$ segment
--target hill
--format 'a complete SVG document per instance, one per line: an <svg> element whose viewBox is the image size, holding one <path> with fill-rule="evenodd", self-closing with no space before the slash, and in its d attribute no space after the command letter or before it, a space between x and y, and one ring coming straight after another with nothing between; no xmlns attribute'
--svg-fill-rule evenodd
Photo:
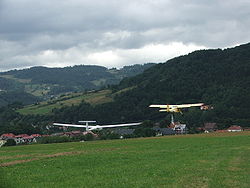
<svg viewBox="0 0 250 188"><path fill-rule="evenodd" d="M214 106L214 110L204 112L194 109L190 109L188 113L184 113L184 115L177 115L177 119L185 122L190 126L196 127L206 122L218 122L222 128L231 124L238 124L244 126L250 126L250 120L249 114L250 106L250 43L232 48L226 49L204 50L196 51L187 55L172 59L164 63L158 64L148 69L141 74L134 77L122 80L120 84L113 87L113 93L116 93L113 102L100 105L88 111L95 111L95 115L90 113L88 118L97 120L104 123L110 122L139 121L147 119L156 120L160 120L165 118L166 114L162 114L152 109L148 109L148 105L153 103L162 104L174 104L203 102ZM55 111L55 117L59 117L63 120L72 121L80 116L85 117L79 110L83 106L66 109L72 113L72 118L66 116L63 111Z"/></svg>
<svg viewBox="0 0 250 188"><path fill-rule="evenodd" d="M99 90L101 91L96 91L80 93L71 93L59 96L51 99L47 101L43 101L38 103L25 106L23 108L19 109L18 108L18 112L25 115L34 114L44 115L51 114L53 110L55 108L59 109L64 107L78 105L84 101L93 105L93 106L113 101L113 99L111 95L111 90Z"/></svg>
<svg viewBox="0 0 250 188"><path fill-rule="evenodd" d="M18 70L13 70L6 72L0 73L0 94L0 106L6 105L17 100L25 104L29 104L37 102L40 100L48 99L55 96L70 92L78 92L87 91L95 89L99 89L105 87L109 85L117 84L124 78L133 76L143 72L146 69L154 65L151 63L142 65L138 65L126 66L120 69L112 68L114 69L108 69L102 66L82 65L70 67L58 68L37 67L33 67L28 69ZM30 96L29 100L19 100L19 97L13 98L10 92L15 92L17 96L20 92L26 96ZM6 101L6 95L8 98ZM5 93L3 96L3 92Z"/></svg>

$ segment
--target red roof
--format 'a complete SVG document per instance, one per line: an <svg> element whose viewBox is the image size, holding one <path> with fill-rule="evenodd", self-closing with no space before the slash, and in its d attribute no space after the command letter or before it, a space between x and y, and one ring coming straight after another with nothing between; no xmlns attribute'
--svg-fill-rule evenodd
<svg viewBox="0 0 250 188"><path fill-rule="evenodd" d="M23 137L23 139L33 139L35 137L31 136L27 136Z"/></svg>
<svg viewBox="0 0 250 188"><path fill-rule="evenodd" d="M47 137L51 135L49 135L40 135L43 137Z"/></svg>
<svg viewBox="0 0 250 188"><path fill-rule="evenodd" d="M81 131L72 131L73 134L81 134Z"/></svg>
<svg viewBox="0 0 250 188"><path fill-rule="evenodd" d="M16 138L20 138L18 137L22 138L22 136L18 135L16 136L14 137Z"/></svg>
<svg viewBox="0 0 250 188"><path fill-rule="evenodd" d="M242 130L241 126L233 125L229 127L228 130Z"/></svg>
<svg viewBox="0 0 250 188"><path fill-rule="evenodd" d="M228 132L227 130L216 130L217 133L221 133Z"/></svg>
<svg viewBox="0 0 250 188"><path fill-rule="evenodd" d="M5 133L7 134L2 134L1 137L12 137L12 138L16 136L12 133Z"/></svg>
<svg viewBox="0 0 250 188"><path fill-rule="evenodd" d="M39 134L33 134L30 136L37 137L41 137L41 135Z"/></svg>
<svg viewBox="0 0 250 188"><path fill-rule="evenodd" d="M216 123L205 123L204 126L205 129L216 129L217 127Z"/></svg>
<svg viewBox="0 0 250 188"><path fill-rule="evenodd" d="M30 135L25 134L21 134L16 136L14 137L28 137Z"/></svg>

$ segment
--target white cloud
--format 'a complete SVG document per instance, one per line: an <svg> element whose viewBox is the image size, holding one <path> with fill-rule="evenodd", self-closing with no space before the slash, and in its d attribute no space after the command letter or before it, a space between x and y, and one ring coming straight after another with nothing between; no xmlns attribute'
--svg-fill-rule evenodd
<svg viewBox="0 0 250 188"><path fill-rule="evenodd" d="M88 64L99 65L104 66L110 68L115 67L119 68L125 65L137 64L141 64L149 62L164 62L169 59L177 56L186 54L199 49L205 49L205 46L198 46L194 44L185 44L178 42L173 42L168 44L149 44L142 47L138 49L116 49L104 51L94 51L84 52L85 48L80 49L78 48L72 48L65 50L46 50L34 55L26 56L15 56L11 61L19 62L23 61L27 62L27 66L32 66L32 62L36 62L35 66L36 65L40 65L50 67L59 67L80 64Z"/></svg>

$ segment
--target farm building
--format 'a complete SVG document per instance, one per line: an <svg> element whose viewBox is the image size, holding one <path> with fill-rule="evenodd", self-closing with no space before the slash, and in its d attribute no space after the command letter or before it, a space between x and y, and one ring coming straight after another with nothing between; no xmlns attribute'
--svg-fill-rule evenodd
<svg viewBox="0 0 250 188"><path fill-rule="evenodd" d="M187 129L186 124L182 124L179 122L171 122L169 126L169 128L170 128L175 131L176 134L183 134L187 133Z"/></svg>
<svg viewBox="0 0 250 188"><path fill-rule="evenodd" d="M204 131L211 132L213 132L217 130L217 124L215 123L204 123Z"/></svg>
<svg viewBox="0 0 250 188"><path fill-rule="evenodd" d="M238 132L243 131L242 127L241 126L233 125L231 126L227 129L229 133L230 132Z"/></svg>
<svg viewBox="0 0 250 188"><path fill-rule="evenodd" d="M156 131L158 137L159 136L168 135L172 135L176 134L174 130L171 128L167 128L153 127L152 129Z"/></svg>
<svg viewBox="0 0 250 188"><path fill-rule="evenodd" d="M14 139L15 137L16 136L12 133L4 133L6 134L2 134L0 138L4 140L10 139Z"/></svg>
<svg viewBox="0 0 250 188"><path fill-rule="evenodd" d="M37 142L37 138L41 137L41 135L39 134L35 134L28 136L30 135L25 134L15 135L12 133L7 133L2 135L1 135L0 139L4 140L13 139L16 143L17 144L32 143Z"/></svg>

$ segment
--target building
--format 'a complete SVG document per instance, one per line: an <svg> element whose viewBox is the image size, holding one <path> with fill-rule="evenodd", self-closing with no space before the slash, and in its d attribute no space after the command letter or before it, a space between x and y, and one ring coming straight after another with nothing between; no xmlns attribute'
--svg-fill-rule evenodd
<svg viewBox="0 0 250 188"><path fill-rule="evenodd" d="M26 136L24 137L23 138L23 143L36 143L37 141L35 137L31 136Z"/></svg>
<svg viewBox="0 0 250 188"><path fill-rule="evenodd" d="M231 126L227 129L229 133L230 132L238 132L243 131L242 127L241 126L233 125Z"/></svg>
<svg viewBox="0 0 250 188"><path fill-rule="evenodd" d="M12 139L17 143L15 144L19 144L32 143L37 142L37 138L41 137L41 135L39 134L35 134L28 136L30 135L25 134L15 135L12 133L7 133L2 135L1 135L0 139L7 141L8 139Z"/></svg>
<svg viewBox="0 0 250 188"><path fill-rule="evenodd" d="M94 136L92 137L97 137L99 136L91 131L85 131L81 134L85 135L90 134Z"/></svg>
<svg viewBox="0 0 250 188"><path fill-rule="evenodd" d="M215 123L210 123L212 122L208 123L204 123L204 127L203 128L205 132L213 132L217 130L217 124Z"/></svg>
<svg viewBox="0 0 250 188"><path fill-rule="evenodd" d="M169 128L170 128L175 131L176 134L183 134L187 133L187 129L186 124L182 124L179 122L171 122L169 126Z"/></svg>
<svg viewBox="0 0 250 188"><path fill-rule="evenodd" d="M13 139L15 138L15 135L12 133L5 133L7 134L2 134L0 138L4 140Z"/></svg>
<svg viewBox="0 0 250 188"><path fill-rule="evenodd" d="M216 130L216 133L222 133L229 132L227 130Z"/></svg>
<svg viewBox="0 0 250 188"><path fill-rule="evenodd" d="M43 137L39 134L33 134L30 136L36 137L34 138L38 138Z"/></svg>
<svg viewBox="0 0 250 188"><path fill-rule="evenodd" d="M4 140L1 140L0 138L0 147L1 147L8 141Z"/></svg>
<svg viewBox="0 0 250 188"><path fill-rule="evenodd" d="M169 135L173 135L177 133L171 128L167 128L153 127L152 129L156 131L156 135L159 136Z"/></svg>

